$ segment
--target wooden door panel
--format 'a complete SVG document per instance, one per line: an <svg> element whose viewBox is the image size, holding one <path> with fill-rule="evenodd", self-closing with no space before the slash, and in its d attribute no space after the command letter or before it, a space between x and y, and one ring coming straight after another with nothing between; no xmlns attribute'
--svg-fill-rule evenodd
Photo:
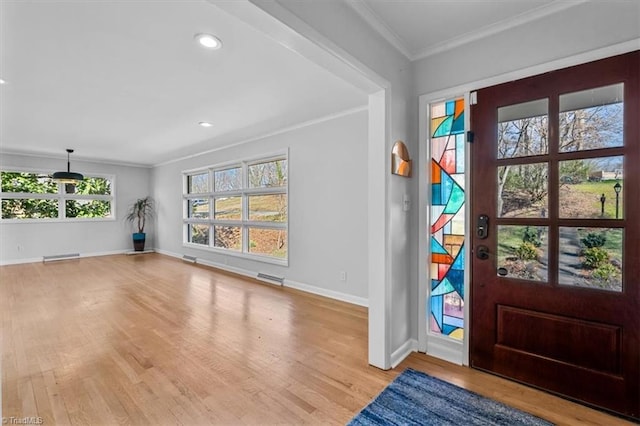
<svg viewBox="0 0 640 426"><path fill-rule="evenodd" d="M592 322L559 315L553 315L525 309L503 305L497 305L497 329L496 344L507 350L513 350L539 357L553 359L568 365L592 370L603 373L620 375L621 341L621 326L603 324L599 322Z"/></svg>
<svg viewBox="0 0 640 426"><path fill-rule="evenodd" d="M480 215L489 216L489 235L483 239L472 236L470 360L472 367L481 369L634 418L640 419L640 162L640 51L614 57L484 89L478 91L478 104L471 107L471 127L476 136L471 151L472 227ZM624 142L587 150L568 151L561 147L561 97L566 94L620 84L624 86L623 130ZM620 216L582 217L567 217L561 205L563 180L560 169L571 162L623 157L624 171L623 192L624 202ZM620 267L622 287L610 288L585 287L576 277L576 283L567 282L566 259L561 252L567 229L621 229L624 237L620 243L623 255ZM548 125L548 149L523 156L498 156L498 111L504 107L534 101L546 98ZM497 214L499 169L544 163L548 169L546 180L547 201L541 214L511 215ZM528 279L516 275L500 276L498 272L499 256L497 231L499 226L543 228L546 251L539 262L545 270ZM489 251L489 257L481 260L477 254L481 245ZM577 263L585 252L575 252Z"/></svg>

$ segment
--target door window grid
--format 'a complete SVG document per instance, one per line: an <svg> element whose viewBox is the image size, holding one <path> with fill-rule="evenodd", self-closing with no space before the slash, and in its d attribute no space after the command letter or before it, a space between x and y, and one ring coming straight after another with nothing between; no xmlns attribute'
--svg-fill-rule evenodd
<svg viewBox="0 0 640 426"><path fill-rule="evenodd" d="M541 110L541 100L498 108L497 180L498 260L498 276L543 282L549 280L548 271L555 269L556 274L551 281L564 286L574 286L622 292L623 237L624 231L620 222L624 217L624 176L623 157L624 149L623 120L624 104L623 100L624 84L618 84L561 95L551 100L559 105L557 145L542 142L538 135L548 135L546 115ZM536 245L527 239L532 233L530 229L546 229L551 218L559 224L541 233ZM548 236L557 239L558 254L550 257L557 265L549 265ZM589 246L602 235L605 242L600 247ZM579 226L571 220L590 221L592 227ZM548 152L530 148L531 144L535 147L548 147ZM592 221L600 221L605 226L599 227ZM558 198L552 201L547 198L552 195ZM551 205L556 206L553 211L548 211ZM527 220L527 225L522 224L522 219Z"/></svg>

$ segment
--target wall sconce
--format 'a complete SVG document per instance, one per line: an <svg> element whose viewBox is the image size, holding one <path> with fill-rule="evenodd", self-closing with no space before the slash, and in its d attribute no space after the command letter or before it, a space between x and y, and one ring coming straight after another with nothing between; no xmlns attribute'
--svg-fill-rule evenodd
<svg viewBox="0 0 640 426"><path fill-rule="evenodd" d="M391 164L392 168L392 173L397 175L407 177L411 177L412 167L412 160L410 159L408 151L405 145L402 141L396 141L393 147L392 152Z"/></svg>

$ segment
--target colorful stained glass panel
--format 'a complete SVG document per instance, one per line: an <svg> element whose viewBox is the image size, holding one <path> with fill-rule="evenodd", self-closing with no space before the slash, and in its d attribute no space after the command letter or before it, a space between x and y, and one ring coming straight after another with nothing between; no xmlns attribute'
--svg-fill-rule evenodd
<svg viewBox="0 0 640 426"><path fill-rule="evenodd" d="M431 157L431 199L429 236L431 257L430 274L430 299L428 304L430 331L443 334L455 339L462 339L464 335L464 293L465 195L464 186L465 176L464 99L456 99L432 104L430 108L431 113L429 138Z"/></svg>

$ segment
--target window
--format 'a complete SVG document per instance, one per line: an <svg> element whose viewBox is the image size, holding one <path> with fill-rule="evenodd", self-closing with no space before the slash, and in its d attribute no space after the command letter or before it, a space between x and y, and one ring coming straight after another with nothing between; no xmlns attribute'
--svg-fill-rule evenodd
<svg viewBox="0 0 640 426"><path fill-rule="evenodd" d="M465 201L465 106L463 97L430 104L430 137L428 141L431 155L430 181L431 185L430 216L429 228L430 232L430 280L428 284L430 291L429 311L430 332L459 340L463 339L465 331L464 305L465 249L466 236Z"/></svg>
<svg viewBox="0 0 640 426"><path fill-rule="evenodd" d="M113 177L88 176L81 182L76 185L70 184L60 184L52 181L47 173L3 170L0 174L1 188L2 220L11 220L20 221L24 220L87 219L113 219Z"/></svg>
<svg viewBox="0 0 640 426"><path fill-rule="evenodd" d="M188 171L184 173L183 211L184 243L190 246L224 252L228 254L276 263L288 263L288 161L285 154L248 161L241 161L237 163L210 167L205 170Z"/></svg>

